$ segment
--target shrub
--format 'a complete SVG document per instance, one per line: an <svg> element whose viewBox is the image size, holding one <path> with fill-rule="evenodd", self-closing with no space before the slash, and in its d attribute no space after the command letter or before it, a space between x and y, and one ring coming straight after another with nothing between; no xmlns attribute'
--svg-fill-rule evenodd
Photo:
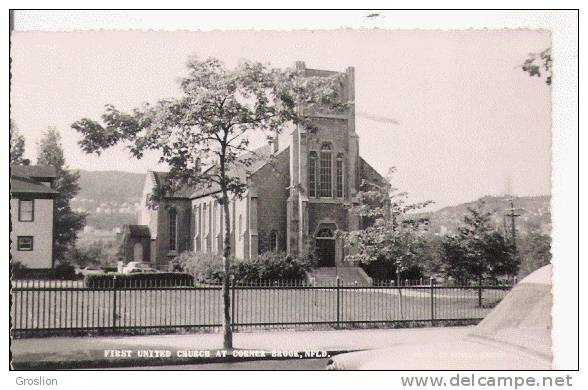
<svg viewBox="0 0 588 390"><path fill-rule="evenodd" d="M231 273L234 277L236 282L251 282L261 280L302 280L306 276L305 271L311 270L311 264L310 260L304 259L300 259L284 253L266 252L254 259L248 260L242 260L232 259L231 268ZM201 282L215 284L221 283L224 275L222 256L213 253L193 252L184 252L173 260L174 264L177 264L183 271L193 275L196 280Z"/></svg>
<svg viewBox="0 0 588 390"><path fill-rule="evenodd" d="M244 269L252 268L255 272L258 280L301 280L305 278L306 274L305 272L311 269L310 263L282 252L266 252L261 254L256 258L250 261ZM240 275L235 275L236 279L243 281L252 280L253 272L250 271Z"/></svg>
<svg viewBox="0 0 588 390"><path fill-rule="evenodd" d="M181 254L172 260L173 266L181 269L181 271L192 275L196 280L200 282L216 284L221 282L224 274L223 269L223 261L222 256L214 253L196 252L190 252L186 251Z"/></svg>
<svg viewBox="0 0 588 390"><path fill-rule="evenodd" d="M29 268L19 263L14 263L12 266L12 278L15 279L49 280L73 280L78 279L78 277L73 266L67 263L59 264L54 268L44 269Z"/></svg>
<svg viewBox="0 0 588 390"><path fill-rule="evenodd" d="M115 276L116 278L116 287L125 287L129 288L138 287L167 287L194 286L194 277L186 273L161 273L139 273L127 274L115 273L99 275L86 275L84 278L84 285L88 288L111 288L115 287Z"/></svg>

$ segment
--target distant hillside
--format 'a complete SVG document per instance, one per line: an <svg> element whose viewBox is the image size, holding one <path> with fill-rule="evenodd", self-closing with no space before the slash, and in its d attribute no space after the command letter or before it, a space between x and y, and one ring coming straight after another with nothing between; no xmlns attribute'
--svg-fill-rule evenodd
<svg viewBox="0 0 588 390"><path fill-rule="evenodd" d="M486 196L480 199L485 202L486 210L493 213L492 219L495 225L500 228L504 228L505 220L505 215L510 207L510 199L514 198L514 206L516 213L521 215L516 220L517 231L523 235L533 232L545 234L550 234L551 229L550 196L520 197L492 196ZM434 212L419 213L420 216L425 216L430 218L430 222L429 226L430 232L442 235L448 233L455 232L457 227L463 221L463 217L467 212L467 207L475 207L476 201L453 206L446 207ZM509 220L505 221L509 224Z"/></svg>
<svg viewBox="0 0 588 390"><path fill-rule="evenodd" d="M121 171L88 171L80 170L80 183L81 190L76 200L91 199L101 203L132 201L137 201L141 194L145 178L145 174L125 172Z"/></svg>
<svg viewBox="0 0 588 390"><path fill-rule="evenodd" d="M124 224L132 224L137 223L137 212L146 174L131 173L120 171L90 171L80 170L80 192L72 202L72 208L89 213L87 220L87 226L85 234L92 234L93 230L110 231Z"/></svg>

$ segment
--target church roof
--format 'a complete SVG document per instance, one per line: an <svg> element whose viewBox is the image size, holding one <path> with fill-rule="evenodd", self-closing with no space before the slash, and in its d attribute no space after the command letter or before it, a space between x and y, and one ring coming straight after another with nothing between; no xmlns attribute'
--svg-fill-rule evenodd
<svg viewBox="0 0 588 390"><path fill-rule="evenodd" d="M265 145L256 149L241 156L242 159L253 159L252 163L249 167L241 166L235 166L231 168L229 174L234 177L238 177L244 183L248 176L268 163L268 159L272 153L272 145ZM220 191L220 186L216 183L202 184L197 186L185 187L179 189L170 194L166 194L166 198L185 198L187 199L200 197L216 193ZM167 180L168 172L161 172L151 171L157 185L159 186ZM219 167L213 166L208 169L209 172L213 172Z"/></svg>

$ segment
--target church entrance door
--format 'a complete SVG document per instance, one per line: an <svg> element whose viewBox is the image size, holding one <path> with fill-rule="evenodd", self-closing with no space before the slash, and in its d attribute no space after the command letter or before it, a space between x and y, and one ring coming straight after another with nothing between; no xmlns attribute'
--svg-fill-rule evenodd
<svg viewBox="0 0 588 390"><path fill-rule="evenodd" d="M317 252L319 260L319 267L335 267L335 242L334 231L329 227L322 227L318 232L316 236L316 242Z"/></svg>

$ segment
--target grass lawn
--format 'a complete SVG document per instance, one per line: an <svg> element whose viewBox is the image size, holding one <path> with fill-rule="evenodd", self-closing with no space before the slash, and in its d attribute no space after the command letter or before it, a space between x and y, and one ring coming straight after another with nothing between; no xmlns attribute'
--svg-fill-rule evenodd
<svg viewBox="0 0 588 390"><path fill-rule="evenodd" d="M149 290L119 290L115 298L113 291L88 290L77 286L69 289L31 289L23 291L13 291L11 313L15 329L111 328L113 324L113 311L116 304L116 327L171 327L194 326L211 327L221 324L222 308L221 288L184 288ZM331 288L251 288L236 289L234 295L234 322L242 327L265 324L312 323L337 321L337 291ZM339 318L340 322L417 321L431 320L431 291L427 288L403 288L400 294L398 289L384 288L352 289L341 288L339 295ZM508 291L498 289L484 289L483 294L483 306L478 306L478 290L457 288L453 289L434 289L433 310L435 319L482 319Z"/></svg>

